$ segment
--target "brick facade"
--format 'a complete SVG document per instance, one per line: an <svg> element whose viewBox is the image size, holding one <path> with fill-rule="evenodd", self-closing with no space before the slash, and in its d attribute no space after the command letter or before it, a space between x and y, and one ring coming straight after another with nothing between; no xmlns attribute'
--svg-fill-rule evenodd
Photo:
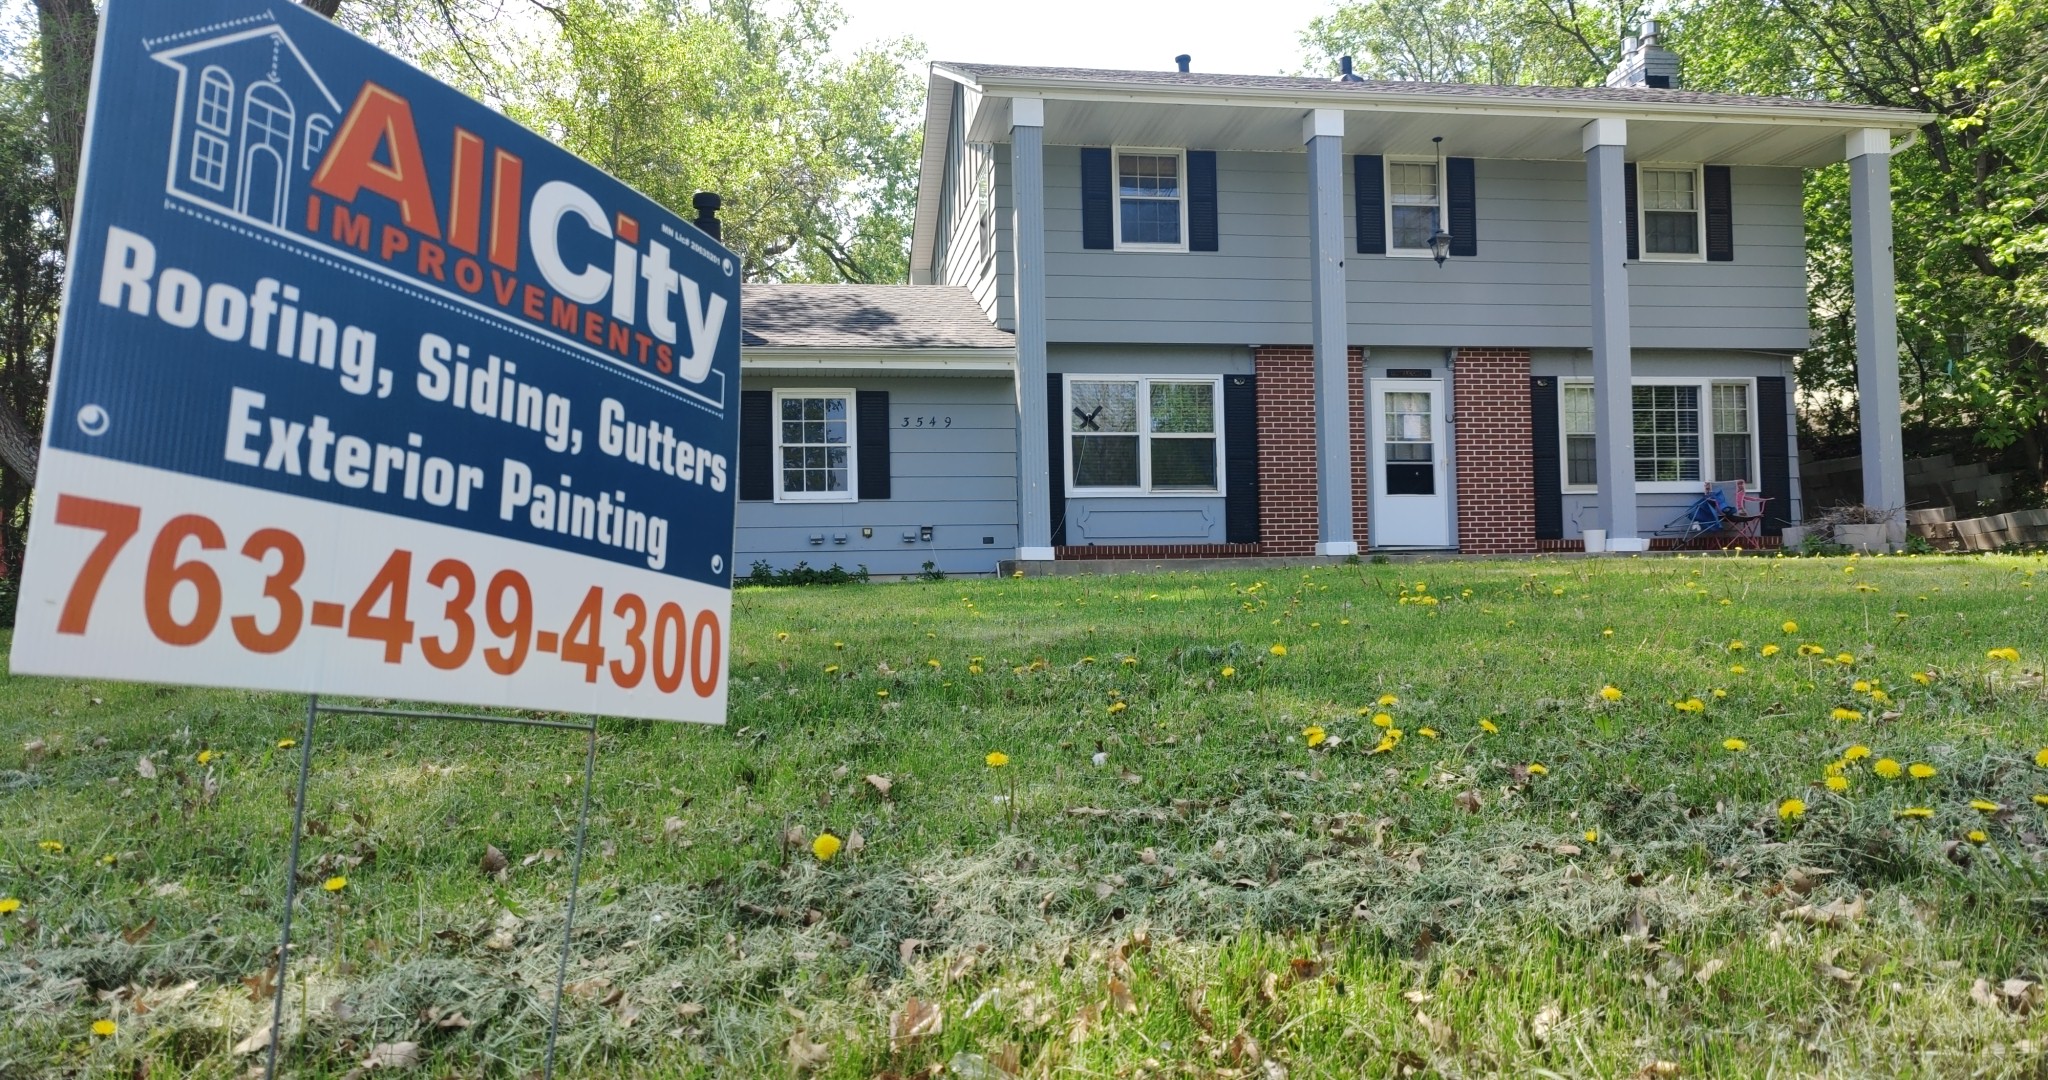
<svg viewBox="0 0 2048 1080"><path fill-rule="evenodd" d="M1455 487L1460 551L1469 554L1527 553L1536 551L1531 440L1530 351L1526 349L1468 348L1457 351L1452 407L1455 420Z"/></svg>
<svg viewBox="0 0 2048 1080"><path fill-rule="evenodd" d="M1305 345L1255 348L1259 442L1259 473L1260 554L1279 556L1314 555L1318 538L1318 499L1313 350ZM1353 536L1363 550L1366 544L1369 470L1365 437L1364 361L1362 347L1349 349L1349 386L1353 491ZM1523 389L1525 419L1527 387Z"/></svg>

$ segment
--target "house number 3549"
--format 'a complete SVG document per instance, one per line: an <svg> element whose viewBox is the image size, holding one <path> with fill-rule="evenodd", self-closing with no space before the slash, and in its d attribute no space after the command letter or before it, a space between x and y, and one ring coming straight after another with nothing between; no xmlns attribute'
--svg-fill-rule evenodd
<svg viewBox="0 0 2048 1080"><path fill-rule="evenodd" d="M950 428L954 419L949 416L920 416L916 417L904 416L901 420L900 426L906 428Z"/></svg>

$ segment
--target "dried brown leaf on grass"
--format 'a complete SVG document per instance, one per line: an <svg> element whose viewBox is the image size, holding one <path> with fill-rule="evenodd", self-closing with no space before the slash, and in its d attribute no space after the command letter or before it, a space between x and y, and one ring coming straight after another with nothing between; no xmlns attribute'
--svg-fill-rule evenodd
<svg viewBox="0 0 2048 1080"><path fill-rule="evenodd" d="M830 1056L829 1048L825 1044L814 1041L802 1028L792 1033L786 1045L787 1058L792 1069L799 1072L814 1069L826 1063Z"/></svg>
<svg viewBox="0 0 2048 1080"><path fill-rule="evenodd" d="M894 781L888 777L878 774L867 774L864 779L866 784L873 788L880 797L885 799L889 797Z"/></svg>
<svg viewBox="0 0 2048 1080"><path fill-rule="evenodd" d="M418 1067L421 1063L421 1048L417 1042L375 1043L361 1063L364 1068L371 1069L384 1068L404 1070Z"/></svg>
<svg viewBox="0 0 2048 1080"><path fill-rule="evenodd" d="M1835 928L1849 925L1862 918L1866 907L1865 899L1860 895L1850 900L1838 899L1823 905L1805 904L1789 909L1780 915L1781 920L1796 921L1814 926Z"/></svg>
<svg viewBox="0 0 2048 1080"><path fill-rule="evenodd" d="M1128 984L1119 978L1110 978L1107 987L1110 1010L1115 1013L1126 1015L1135 1015L1138 1009Z"/></svg>
<svg viewBox="0 0 2048 1080"><path fill-rule="evenodd" d="M889 1031L891 1042L897 1044L907 1043L938 1034L943 1030L943 1013L938 1002L927 1002L911 996L891 1018Z"/></svg>
<svg viewBox="0 0 2048 1080"><path fill-rule="evenodd" d="M485 852L480 861L480 871L486 875L494 875L499 874L507 870L509 862L504 853L493 845L487 844Z"/></svg>
<svg viewBox="0 0 2048 1080"><path fill-rule="evenodd" d="M1563 1015L1561 1008L1555 1003L1550 1003L1541 1008L1531 1020L1530 1029L1532 1037L1538 1045L1547 1045L1553 1032L1562 1021Z"/></svg>
<svg viewBox="0 0 2048 1080"><path fill-rule="evenodd" d="M137 759L136 770L138 775L144 779L153 780L157 778L158 772L155 763L147 756L142 756Z"/></svg>

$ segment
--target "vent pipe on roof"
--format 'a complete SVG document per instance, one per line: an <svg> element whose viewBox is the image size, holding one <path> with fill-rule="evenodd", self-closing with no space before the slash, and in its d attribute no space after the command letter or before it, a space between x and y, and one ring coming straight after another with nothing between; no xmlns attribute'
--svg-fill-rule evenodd
<svg viewBox="0 0 2048 1080"><path fill-rule="evenodd" d="M722 223L717 219L716 215L722 204L722 196L712 192L699 192L693 195L692 204L698 214L692 223L714 240L722 241Z"/></svg>
<svg viewBox="0 0 2048 1080"><path fill-rule="evenodd" d="M1365 82L1363 78L1355 74L1353 70L1353 58L1349 55L1340 56L1340 73L1335 81L1344 82Z"/></svg>
<svg viewBox="0 0 2048 1080"><path fill-rule="evenodd" d="M1178 55L1174 58L1179 73L1190 73L1191 55L1183 53Z"/></svg>
<svg viewBox="0 0 2048 1080"><path fill-rule="evenodd" d="M1634 35L1623 36L1621 43L1621 57L1604 82L1610 87L1669 89L1679 88L1679 57L1660 46L1661 26L1654 20L1644 20L1639 37Z"/></svg>

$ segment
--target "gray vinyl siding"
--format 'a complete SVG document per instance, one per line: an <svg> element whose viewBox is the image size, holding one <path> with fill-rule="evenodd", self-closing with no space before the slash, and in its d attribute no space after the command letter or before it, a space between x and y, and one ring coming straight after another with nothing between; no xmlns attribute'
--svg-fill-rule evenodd
<svg viewBox="0 0 2048 1080"><path fill-rule="evenodd" d="M1735 351L1678 351L1670 352L1637 352L1633 358L1637 377L1710 378L1730 379L1783 376L1792 387L1796 366L1792 357ZM1675 535L1674 522L1698 495L1638 491L1638 527L1642 536ZM1581 350L1538 350L1532 357L1532 375L1589 379L1595 374L1589 352ZM1599 494L1567 491L1562 496L1565 539L1578 539L1585 528L1599 528ZM1791 479L1791 520L1798 520L1801 498L1797 464L1795 395L1787 392L1787 436L1793 467ZM1768 510L1774 516L1780 509L1774 506Z"/></svg>
<svg viewBox="0 0 2048 1080"><path fill-rule="evenodd" d="M1013 383L1008 377L790 377L749 375L744 389L767 390L807 387L889 391L890 397L892 499L829 503L739 502L735 535L735 570L743 577L758 559L784 570L802 561L819 568L837 563L850 570L864 564L873 576L916 575L928 559L948 574L991 574L998 559L1013 557L1018 543L1016 425ZM933 527L933 541L904 540L923 526ZM862 528L873 529L873 537L862 537Z"/></svg>
<svg viewBox="0 0 2048 1080"><path fill-rule="evenodd" d="M1012 286L1010 240L1012 228L1008 176L1009 146L965 142L966 104L964 91L956 85L933 257L933 283L967 287L997 327L1014 331L1014 294Z"/></svg>
<svg viewBox="0 0 2048 1080"><path fill-rule="evenodd" d="M1220 251L1213 253L1114 252L1082 249L1078 147L1048 146L1046 152L1048 336L1055 342L1298 344L1308 341L1307 193L1304 155L1234 152L1218 153ZM1356 254L1352 166L1345 162L1347 293L1351 344L1369 346L1500 346L1582 348L1590 345L1584 164L1479 158L1475 167L1479 254L1436 266L1432 259ZM1632 322L1640 349L1725 348L1792 350L1808 346L1800 170L1741 167L1732 170L1735 258L1733 263L1630 263ZM1007 167L998 170L999 190L1007 189Z"/></svg>
<svg viewBox="0 0 2048 1080"><path fill-rule="evenodd" d="M1132 497L1068 496L1065 503L1066 544L1071 546L1201 544L1226 542L1225 499L1218 496L1140 496ZM1252 374L1252 353L1247 347L1054 344L1048 350L1048 369L1064 375L1204 376ZM1047 411L1054 421L1065 425L1064 402L1051 400Z"/></svg>

